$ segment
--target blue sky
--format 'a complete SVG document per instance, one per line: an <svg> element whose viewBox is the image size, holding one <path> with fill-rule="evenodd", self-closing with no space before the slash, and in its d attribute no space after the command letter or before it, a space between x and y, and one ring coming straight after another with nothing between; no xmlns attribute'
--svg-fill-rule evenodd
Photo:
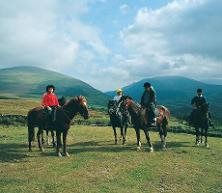
<svg viewBox="0 0 222 193"><path fill-rule="evenodd" d="M36 66L60 72L80 79L103 91L111 90L131 83L144 78L163 75L179 75L215 83L222 83L222 57L221 53L222 47L222 24L221 20L222 1L214 0L80 0L44 0L40 1L32 0L0 0L0 69L15 66Z"/></svg>

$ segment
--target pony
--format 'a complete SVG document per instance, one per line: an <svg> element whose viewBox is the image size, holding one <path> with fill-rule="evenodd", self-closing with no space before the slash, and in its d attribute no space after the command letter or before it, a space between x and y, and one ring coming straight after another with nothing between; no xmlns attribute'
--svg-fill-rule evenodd
<svg viewBox="0 0 222 193"><path fill-rule="evenodd" d="M55 140L55 135L53 129L49 127L52 127L52 125L50 126L47 128L46 127L46 144L49 145L49 130L51 132L52 142L53 147L57 146L56 145ZM66 103L67 100L66 99L63 95L62 97L58 99L59 105L62 106ZM44 143L45 141L43 137L43 134L42 136L42 143Z"/></svg>
<svg viewBox="0 0 222 193"><path fill-rule="evenodd" d="M209 147L208 140L208 131L210 124L209 109L209 105L208 103L204 103L201 107L193 110L190 116L190 120L189 120L191 127L192 125L195 129L195 137L196 135L195 144L197 146L199 146L202 141L202 136L206 137L204 142L206 147Z"/></svg>
<svg viewBox="0 0 222 193"><path fill-rule="evenodd" d="M67 137L68 131L70 128L71 122L74 117L79 113L84 119L88 119L89 117L89 113L87 104L87 100L82 96L78 96L71 99L62 106L57 108L56 118L55 122L51 122L48 117L47 113L43 107L37 107L32 109L28 112L27 119L28 133L28 137L29 151L32 151L31 145L35 135L34 133L35 129L35 127L38 127L37 137L38 139L38 143L39 149L43 152L42 142L42 138L41 137L44 129L45 131L47 127L48 129L48 125L52 125L53 130L57 131L56 132L56 142L57 140L56 148L56 152L57 156L62 157L62 153L60 152L60 148L62 144L61 141L61 134L63 137L63 153L65 156L69 156L68 152L67 151Z"/></svg>
<svg viewBox="0 0 222 193"><path fill-rule="evenodd" d="M152 152L154 151L152 143L150 138L149 131L150 127L147 120L148 115L147 114L147 110L141 107L141 105L134 101L133 101L131 97L127 96L126 96L123 98L126 109L128 109L129 113L131 117L131 121L135 130L136 134L137 142L137 151L140 151L141 149L140 130L142 129L144 132L150 152ZM157 128L159 129L159 133L161 140L162 145L163 147L161 148L166 148L166 144L165 139L167 134L167 130L166 129L168 124L168 120L167 116L170 114L167 108L163 106L158 106L157 109L159 112L157 119Z"/></svg>
<svg viewBox="0 0 222 193"><path fill-rule="evenodd" d="M128 124L130 119L128 111L123 107L123 103L121 102L118 103L114 100L109 100L108 105L108 113L110 118L110 122L113 129L114 135L115 144L117 144L117 136L116 127L119 127L121 132L122 144L124 145L126 141L126 134L128 126Z"/></svg>

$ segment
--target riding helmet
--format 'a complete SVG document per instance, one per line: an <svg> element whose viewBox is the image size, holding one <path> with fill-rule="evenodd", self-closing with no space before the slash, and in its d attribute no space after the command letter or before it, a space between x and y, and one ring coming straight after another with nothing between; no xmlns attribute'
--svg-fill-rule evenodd
<svg viewBox="0 0 222 193"><path fill-rule="evenodd" d="M149 82L145 82L144 85L145 89L147 86L148 88L152 86L151 85Z"/></svg>

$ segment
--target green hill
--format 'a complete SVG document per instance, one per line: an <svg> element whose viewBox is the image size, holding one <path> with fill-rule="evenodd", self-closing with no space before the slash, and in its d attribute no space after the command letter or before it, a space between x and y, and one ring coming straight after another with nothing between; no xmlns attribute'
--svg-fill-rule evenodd
<svg viewBox="0 0 222 193"><path fill-rule="evenodd" d="M213 85L202 83L202 82L187 78L178 76L167 76L163 77L158 77L145 79L141 80L123 88L124 93L131 96L139 102L143 91L143 82L150 82L154 87L157 92L157 100L159 104L164 104L170 108L174 115L178 117L186 115L190 113L191 109L190 102L192 98L195 94L197 88L202 88L207 99L210 104L211 112L212 110L214 115L218 118L222 116L221 110L222 108L222 102L221 98L222 94L222 86L217 85ZM112 92L107 92L108 96L112 96L116 93Z"/></svg>
<svg viewBox="0 0 222 193"><path fill-rule="evenodd" d="M59 73L35 67L29 67L23 66L25 67L16 67L4 69L0 69L0 98L18 98L22 97L27 98L40 98L45 90L45 85L52 84L56 86L56 92L59 97L63 96L70 97L78 95L83 95L88 98L89 104L102 106L106 105L108 98L106 95L92 87L88 84L82 81Z"/></svg>

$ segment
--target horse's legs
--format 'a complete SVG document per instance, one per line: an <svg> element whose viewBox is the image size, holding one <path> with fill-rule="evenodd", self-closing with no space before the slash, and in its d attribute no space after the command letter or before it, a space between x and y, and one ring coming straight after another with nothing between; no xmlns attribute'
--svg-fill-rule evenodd
<svg viewBox="0 0 222 193"><path fill-rule="evenodd" d="M51 134L52 140L53 148L56 147L55 139L55 135L53 130L51 130Z"/></svg>
<svg viewBox="0 0 222 193"><path fill-rule="evenodd" d="M126 141L126 137L127 125L124 124L123 129L123 140L122 144L124 145Z"/></svg>
<svg viewBox="0 0 222 193"><path fill-rule="evenodd" d="M195 143L198 147L200 144L200 134L199 127L195 127L196 135L196 141Z"/></svg>
<svg viewBox="0 0 222 193"><path fill-rule="evenodd" d="M204 131L205 141L205 145L208 149L209 146L208 141L208 127L206 127L205 129L204 127Z"/></svg>
<svg viewBox="0 0 222 193"><path fill-rule="evenodd" d="M202 145L203 141L204 129L205 128L201 127L200 132L200 142Z"/></svg>
<svg viewBox="0 0 222 193"><path fill-rule="evenodd" d="M34 133L34 127L29 125L28 128L28 137L29 149L30 153L32 151L31 146L32 141L33 141L35 136Z"/></svg>
<svg viewBox="0 0 222 193"><path fill-rule="evenodd" d="M56 132L56 137L57 141L56 152L59 157L62 157L62 154L60 153L61 141L61 132L57 131Z"/></svg>
<svg viewBox="0 0 222 193"><path fill-rule="evenodd" d="M157 125L157 126L159 133L159 137L160 135L162 149L165 150L166 148L165 135L167 134L165 134L163 126L159 125Z"/></svg>
<svg viewBox="0 0 222 193"><path fill-rule="evenodd" d="M47 128L46 133L46 144L49 145L49 138L48 134L49 132Z"/></svg>
<svg viewBox="0 0 222 193"><path fill-rule="evenodd" d="M42 151L44 151L42 145L42 141L43 129L41 128L39 128L37 134L38 142L38 144L40 151L44 152Z"/></svg>
<svg viewBox="0 0 222 193"><path fill-rule="evenodd" d="M117 136L116 127L114 126L112 127L114 132L115 144L117 144Z"/></svg>
<svg viewBox="0 0 222 193"><path fill-rule="evenodd" d="M141 146L140 135L140 129L139 128L135 128L137 140L137 151L140 151L141 150Z"/></svg>
<svg viewBox="0 0 222 193"><path fill-rule="evenodd" d="M147 142L150 148L150 152L153 152L153 146L152 146L149 134L148 128L146 128L148 127L144 128L144 132L147 140Z"/></svg>
<svg viewBox="0 0 222 193"><path fill-rule="evenodd" d="M69 155L67 151L67 131L64 131L63 134L63 151L64 155L69 157Z"/></svg>

